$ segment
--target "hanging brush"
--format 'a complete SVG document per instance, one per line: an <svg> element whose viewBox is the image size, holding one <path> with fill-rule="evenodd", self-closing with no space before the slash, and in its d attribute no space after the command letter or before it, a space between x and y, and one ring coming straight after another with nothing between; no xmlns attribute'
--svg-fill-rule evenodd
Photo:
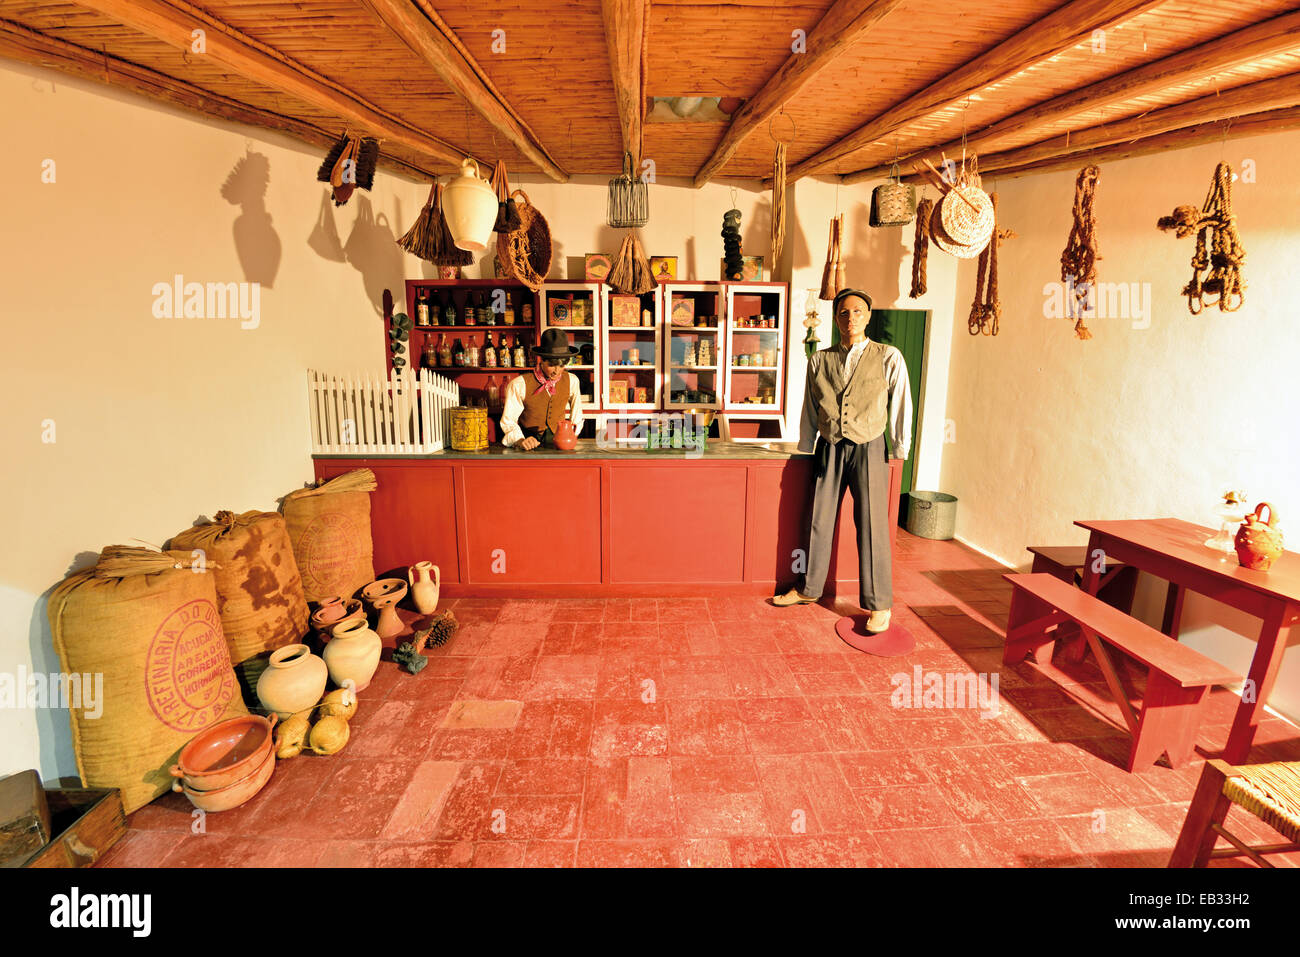
<svg viewBox="0 0 1300 957"><path fill-rule="evenodd" d="M330 183L333 170L338 163L349 143L349 136L345 131L324 158L318 170L317 177L318 182Z"/></svg>
<svg viewBox="0 0 1300 957"><path fill-rule="evenodd" d="M436 219L434 204L438 191L442 188L435 182L431 187L427 201L413 225L397 242L400 247L425 261L432 261L434 251L431 247L432 238L440 233L440 225Z"/></svg>
<svg viewBox="0 0 1300 957"><path fill-rule="evenodd" d="M357 187L367 191L372 189L378 160L380 153L378 139L371 137L365 137L360 139L355 171Z"/></svg>
<svg viewBox="0 0 1300 957"><path fill-rule="evenodd" d="M515 202L511 195L505 166L504 162L499 160L493 173L491 183L499 202L499 208L493 231L502 234L512 233L521 228L522 222Z"/></svg>
<svg viewBox="0 0 1300 957"><path fill-rule="evenodd" d="M649 261L639 240L633 231L629 231L625 237L612 267L605 281L619 293L639 295L657 288Z"/></svg>
<svg viewBox="0 0 1300 957"><path fill-rule="evenodd" d="M461 267L470 265L474 262L472 253L457 246L444 215L442 206L443 188L439 183L434 200L434 208L437 227L434 234L433 247L434 255L429 261L438 266L452 266Z"/></svg>
<svg viewBox="0 0 1300 957"><path fill-rule="evenodd" d="M632 177L632 156L630 152L625 152L623 173L608 182L607 224L614 228L635 228L644 226L648 221L648 185L643 181Z"/></svg>

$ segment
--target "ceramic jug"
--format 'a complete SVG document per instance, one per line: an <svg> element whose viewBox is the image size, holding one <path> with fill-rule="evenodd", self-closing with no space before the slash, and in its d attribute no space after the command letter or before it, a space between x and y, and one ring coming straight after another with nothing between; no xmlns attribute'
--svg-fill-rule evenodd
<svg viewBox="0 0 1300 957"><path fill-rule="evenodd" d="M428 561L422 561L408 568L408 578L412 600L418 611L423 615L431 614L436 610L440 591L440 568Z"/></svg>
<svg viewBox="0 0 1300 957"><path fill-rule="evenodd" d="M477 163L471 158L462 161L460 173L445 188L443 196L443 215L457 248L473 252L484 251L492 237L499 206L495 191L479 174Z"/></svg>
<svg viewBox="0 0 1300 957"><path fill-rule="evenodd" d="M341 687L346 679L352 679L355 685L354 691L366 690L377 668L382 651L382 642L379 634L369 628L365 620L353 620L340 623L334 627L331 640L324 649L323 656L331 680Z"/></svg>
<svg viewBox="0 0 1300 957"><path fill-rule="evenodd" d="M554 444L556 449L567 451L572 450L576 447L576 431L572 420L565 419L560 422L554 437Z"/></svg>
<svg viewBox="0 0 1300 957"><path fill-rule="evenodd" d="M1245 518L1236 535L1234 543L1240 565L1249 569L1267 571L1283 550L1283 537L1274 508L1270 503L1264 502L1257 505L1254 511ZM1265 521L1262 514L1263 510L1267 510L1269 518Z"/></svg>
<svg viewBox="0 0 1300 957"><path fill-rule="evenodd" d="M282 721L296 713L306 711L316 705L324 691L328 675L326 662L312 653L306 644L291 644L278 649L271 654L268 666L259 679L256 688L257 697L266 710L275 712Z"/></svg>

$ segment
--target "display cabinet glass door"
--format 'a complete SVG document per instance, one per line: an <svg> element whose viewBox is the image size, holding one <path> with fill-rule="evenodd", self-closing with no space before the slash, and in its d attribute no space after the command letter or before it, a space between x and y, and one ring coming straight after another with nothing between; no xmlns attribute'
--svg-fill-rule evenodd
<svg viewBox="0 0 1300 957"><path fill-rule="evenodd" d="M664 285L665 343L663 362L666 386L664 409L720 408L720 340L725 312L725 293L720 285L669 283Z"/></svg>
<svg viewBox="0 0 1300 957"><path fill-rule="evenodd" d="M725 332L725 408L735 411L778 412L782 408L788 320L787 314L787 293L785 285L732 284L727 286L727 306Z"/></svg>
<svg viewBox="0 0 1300 957"><path fill-rule="evenodd" d="M541 314L539 318L539 334L549 328L560 328L567 334L571 345L579 349L580 353L566 367L579 381L586 420L581 434L589 436L595 433L590 413L600 407L599 371L600 357L600 339L598 332L604 307L604 285L599 283L547 282L541 290Z"/></svg>
<svg viewBox="0 0 1300 957"><path fill-rule="evenodd" d="M653 410L659 407L661 378L660 355L661 302L660 289L656 288L639 296L607 292L602 330L603 376L603 408L610 411L631 410Z"/></svg>

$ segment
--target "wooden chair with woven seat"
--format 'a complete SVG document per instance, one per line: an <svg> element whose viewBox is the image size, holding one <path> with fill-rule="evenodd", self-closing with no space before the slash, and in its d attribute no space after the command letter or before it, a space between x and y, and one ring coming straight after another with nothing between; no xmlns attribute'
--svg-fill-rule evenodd
<svg viewBox="0 0 1300 957"><path fill-rule="evenodd" d="M1172 868L1203 867L1213 858L1246 856L1262 867L1275 867L1263 855L1300 851L1300 762L1279 762L1253 765L1233 766L1221 760L1213 759L1206 763L1168 866ZM1223 824L1231 804L1238 804L1290 840L1284 843L1250 846L1224 828ZM1220 835L1233 846L1225 848L1214 847Z"/></svg>

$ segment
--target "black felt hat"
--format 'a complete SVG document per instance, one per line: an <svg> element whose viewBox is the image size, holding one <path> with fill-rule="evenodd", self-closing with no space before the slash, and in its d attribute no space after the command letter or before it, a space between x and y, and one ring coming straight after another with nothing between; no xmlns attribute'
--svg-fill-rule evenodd
<svg viewBox="0 0 1300 957"><path fill-rule="evenodd" d="M579 348L570 346L567 334L560 328L549 328L542 332L539 345L532 348L532 353L535 357L552 358L571 358L579 354Z"/></svg>

